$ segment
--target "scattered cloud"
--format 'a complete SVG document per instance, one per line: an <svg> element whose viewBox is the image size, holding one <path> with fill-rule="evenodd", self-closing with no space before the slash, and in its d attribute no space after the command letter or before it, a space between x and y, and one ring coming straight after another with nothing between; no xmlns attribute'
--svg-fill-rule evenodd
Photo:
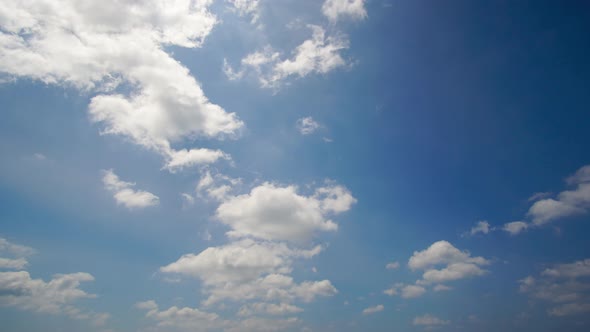
<svg viewBox="0 0 590 332"><path fill-rule="evenodd" d="M123 205L129 209L142 208L158 205L159 203L159 197L147 191L138 191L131 189L136 183L121 181L111 168L111 170L103 170L103 183L106 189L112 192L117 203Z"/></svg>
<svg viewBox="0 0 590 332"><path fill-rule="evenodd" d="M260 12L260 0L226 0L232 5L234 10L241 16L251 16L251 23L255 23L259 20Z"/></svg>
<svg viewBox="0 0 590 332"><path fill-rule="evenodd" d="M588 278L590 277L590 258L572 263L558 264L554 265L542 271L538 277L529 276L519 281L519 291L527 294L533 299L548 303L550 307L546 312L551 316L571 316L590 312L590 283Z"/></svg>
<svg viewBox="0 0 590 332"><path fill-rule="evenodd" d="M383 311L384 310L384 306L380 304L378 305L366 308L362 311L363 315L367 315L372 314Z"/></svg>
<svg viewBox="0 0 590 332"><path fill-rule="evenodd" d="M529 224L525 222L521 221L514 221L516 222L505 223L502 229L507 232L511 235L517 235L524 231L525 231L529 228Z"/></svg>
<svg viewBox="0 0 590 332"><path fill-rule="evenodd" d="M12 243L0 237L0 255L14 255L21 258L14 259L0 258L0 268L5 269L20 270L0 272L0 306L7 306L14 307L24 310L52 314L63 314L75 319L91 321L94 325L103 325L110 316L105 313L97 313L90 311L83 311L73 305L77 300L96 297L96 295L87 293L78 287L83 282L93 281L94 277L87 273L56 274L47 282L41 279L33 279L28 271L22 270L28 263L22 258L33 254L34 250L28 247Z"/></svg>
<svg viewBox="0 0 590 332"><path fill-rule="evenodd" d="M478 221L474 227L472 227L470 231L462 235L465 236L473 236L480 233L483 234L488 234L489 232L494 230L487 221Z"/></svg>
<svg viewBox="0 0 590 332"><path fill-rule="evenodd" d="M527 217L531 221L526 223L521 221L505 224L503 229L513 235L518 234L525 230L536 227L540 227L556 221L570 217L587 214L590 210L590 165L586 165L577 170L575 174L566 179L567 184L575 187L575 189L562 191L554 198L550 198L550 193L537 193L530 198L529 201L534 201L527 213Z"/></svg>
<svg viewBox="0 0 590 332"><path fill-rule="evenodd" d="M340 54L342 50L348 49L349 45L348 41L343 35L327 35L323 27L316 25L307 25L312 31L312 37L295 48L291 59L281 60L281 54L268 46L261 50L250 54L241 60L241 69L236 72L225 60L223 69L228 79L233 80L239 79L249 73L255 76L262 87L276 89L280 87L282 81L293 76L301 78L314 73L319 74L324 74L348 64Z"/></svg>
<svg viewBox="0 0 590 332"><path fill-rule="evenodd" d="M429 314L425 314L425 315L415 317L413 321L413 325L426 327L427 328L437 327L445 325L447 325L451 322L447 320L443 320L439 318Z"/></svg>
<svg viewBox="0 0 590 332"><path fill-rule="evenodd" d="M390 288L385 290L383 293L390 296L401 295L402 298L408 299L420 297L426 293L426 289L422 286L418 285L406 285L402 283L397 283Z"/></svg>
<svg viewBox="0 0 590 332"><path fill-rule="evenodd" d="M302 135L308 135L313 133L322 126L317 122L310 116L298 119L296 123L296 126L299 131Z"/></svg>
<svg viewBox="0 0 590 332"><path fill-rule="evenodd" d="M335 22L343 18L349 18L355 20L361 20L367 18L367 13L364 4L365 0L326 0L322 6L322 12L331 22Z"/></svg>
<svg viewBox="0 0 590 332"><path fill-rule="evenodd" d="M394 269L398 269L400 265L399 262L395 261L396 262L391 262L386 264L386 269L390 270Z"/></svg>

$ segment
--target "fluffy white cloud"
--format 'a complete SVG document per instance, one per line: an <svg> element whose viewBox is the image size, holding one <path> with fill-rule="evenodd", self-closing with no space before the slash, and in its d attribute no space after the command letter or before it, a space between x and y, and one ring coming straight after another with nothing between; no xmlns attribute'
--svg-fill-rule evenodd
<svg viewBox="0 0 590 332"><path fill-rule="evenodd" d="M409 260L408 265L412 270L425 269L436 265L458 263L467 263L479 265L485 265L489 263L484 257L471 257L470 253L466 251L461 251L448 242L443 240L434 243L428 248L422 251L416 251Z"/></svg>
<svg viewBox="0 0 590 332"><path fill-rule="evenodd" d="M311 134L321 127L321 125L317 122L310 116L298 119L296 123L296 126L299 131L302 135L307 135Z"/></svg>
<svg viewBox="0 0 590 332"><path fill-rule="evenodd" d="M0 257L0 269L13 269L20 270L24 268L28 263L27 259L21 258L13 259Z"/></svg>
<svg viewBox="0 0 590 332"><path fill-rule="evenodd" d="M28 1L6 0L0 8L0 73L39 80L51 84L63 84L101 93L93 98L89 106L91 120L104 124L103 133L122 135L141 146L160 152L169 162L177 160L172 143L201 136L210 137L233 135L243 124L235 115L210 102L188 70L163 50L164 46L200 47L218 20L207 10L212 0L177 0L165 2L153 0L139 2L108 0L99 3L68 0L36 0ZM126 84L125 90L132 90L132 94L111 93L122 83Z"/></svg>
<svg viewBox="0 0 590 332"><path fill-rule="evenodd" d="M439 270L434 269L430 269L424 272L422 282L426 284L438 283L442 283L461 279L476 276L481 276L487 273L486 271L481 268L477 265L472 263L453 263L448 265L444 268Z"/></svg>
<svg viewBox="0 0 590 332"><path fill-rule="evenodd" d="M242 77L249 72L257 77L262 87L271 88L278 88L282 81L292 76L299 77L304 77L312 73L325 74L337 68L345 66L346 62L342 57L340 53L343 49L348 49L349 45L348 41L343 35L327 35L325 30L321 26L313 25L307 25L312 31L312 37L295 48L292 59L281 60L280 53L275 51L271 47L267 47L263 50L252 53L243 58L241 62L241 70L235 71L225 60L224 65L224 71L229 79L234 80Z"/></svg>
<svg viewBox="0 0 590 332"><path fill-rule="evenodd" d="M362 311L363 315L373 314L379 312L383 311L384 310L384 306L380 304L381 305L378 305L366 308Z"/></svg>
<svg viewBox="0 0 590 332"><path fill-rule="evenodd" d="M281 243L269 242L258 242L248 239L233 242L221 247L211 247L196 255L192 254L184 255L177 261L161 268L163 273L172 273L194 277L201 279L205 287L204 291L210 296L204 303L211 304L226 299L236 301L251 300L255 299L292 301L297 299L309 302L319 295L326 296L335 294L336 290L328 280L313 282L308 281L298 284L291 277L286 275L291 272L293 260L299 258L310 258L316 255L321 251L321 247L317 246L311 250L292 249Z"/></svg>
<svg viewBox="0 0 590 332"><path fill-rule="evenodd" d="M413 321L413 325L429 327L434 327L444 325L451 323L447 320L443 320L437 317L433 316L429 314L425 314L425 315L415 317Z"/></svg>
<svg viewBox="0 0 590 332"><path fill-rule="evenodd" d="M117 203L121 204L130 209L141 208L158 205L159 203L159 198L150 192L144 191L138 191L131 189L136 183L121 181L111 168L111 170L103 170L103 183L106 189L112 192Z"/></svg>
<svg viewBox="0 0 590 332"><path fill-rule="evenodd" d="M229 155L220 150L214 150L202 148L198 149L189 149L191 150L184 149L171 152L164 168L172 172L197 165L200 165L213 163L220 159L230 160L231 158Z"/></svg>
<svg viewBox="0 0 590 332"><path fill-rule="evenodd" d="M309 240L314 233L320 231L335 231L338 227L336 223L326 218L327 213L340 213L350 209L351 205L356 201L344 187L338 186L331 186L318 188L313 196L298 195L296 186L279 187L271 183L265 183L252 189L250 193L229 198L218 207L216 214L218 220L232 228L228 235L234 238L249 236L269 240L283 240L299 242Z"/></svg>
<svg viewBox="0 0 590 332"><path fill-rule="evenodd" d="M530 208L527 214L532 220L533 226L540 226L554 221L560 219L568 217L587 213L590 209L590 165L586 165L581 168L573 175L567 178L566 182L570 185L577 187L575 189L563 191L557 195L556 199L551 198L547 198L536 201Z"/></svg>
<svg viewBox="0 0 590 332"><path fill-rule="evenodd" d="M216 314L202 311L196 308L185 307L181 308L173 306L165 310L159 310L157 303L151 299L150 301L140 302L136 304L137 309L147 310L146 317L155 321L158 327L168 331L171 328L189 331L208 331L213 328L220 328L229 326L229 322L222 319Z"/></svg>
<svg viewBox="0 0 590 332"><path fill-rule="evenodd" d="M525 222L521 221L514 221L516 222L505 223L502 229L507 232L511 235L516 235L521 233L529 228L529 224Z"/></svg>
<svg viewBox="0 0 590 332"><path fill-rule="evenodd" d="M359 20L363 19L367 17L367 13L364 4L365 0L326 0L322 6L322 12L331 22L335 22L342 18L347 17L355 20Z"/></svg>
<svg viewBox="0 0 590 332"><path fill-rule="evenodd" d="M410 298L414 298L422 296L426 291L427 290L423 287L418 285L407 285L401 288L401 296L406 299Z"/></svg>
<svg viewBox="0 0 590 332"><path fill-rule="evenodd" d="M422 296L426 292L426 288L422 286L418 285L406 285L402 283L397 283L390 288L385 290L383 293L390 296L394 296L400 294L402 298L408 299L412 298L416 298Z"/></svg>
<svg viewBox="0 0 590 332"><path fill-rule="evenodd" d="M84 313L71 305L77 300L87 298L95 298L95 294L89 294L79 288L81 282L94 281L93 275L86 273L60 274L56 275L48 282L38 279L32 279L30 275L27 271L18 271L14 272L0 272L0 305L17 307L21 309L54 314L64 314L76 319L95 319L104 320L104 314Z"/></svg>
<svg viewBox="0 0 590 332"><path fill-rule="evenodd" d="M529 276L519 281L520 286L519 288L520 292L529 294L532 299L541 300L549 303L550 307L547 311L549 315L556 316L566 316L580 314L590 312L590 283L587 278L590 277L590 258L572 263L561 264L557 264L541 272L540 276L536 278Z"/></svg>
<svg viewBox="0 0 590 332"><path fill-rule="evenodd" d="M240 178L236 179L217 173L213 175L208 169L202 172L201 178L196 188L197 195L201 197L204 195L217 201L223 202L224 201L231 197L231 193L242 181Z"/></svg>

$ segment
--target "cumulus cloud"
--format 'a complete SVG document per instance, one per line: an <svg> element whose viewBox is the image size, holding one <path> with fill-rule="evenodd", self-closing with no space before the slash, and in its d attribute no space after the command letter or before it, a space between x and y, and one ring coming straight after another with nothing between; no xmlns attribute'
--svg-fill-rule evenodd
<svg viewBox="0 0 590 332"><path fill-rule="evenodd" d="M161 268L163 273L173 273L201 279L209 296L205 303L210 304L226 299L237 301L257 299L290 301L298 299L305 301L310 301L318 295L326 296L335 294L336 290L329 281L305 282L298 284L287 274L291 272L293 260L300 258L310 258L316 255L321 251L321 247L317 246L308 250L292 249L283 243L265 242L259 242L249 239L244 239L219 247L210 247L197 255L191 254L185 255L175 262Z"/></svg>
<svg viewBox="0 0 590 332"><path fill-rule="evenodd" d="M107 0L99 3L64 0L45 1L41 0L26 1L6 0L0 10L0 74L29 78L47 83L71 86L98 94L92 98L89 108L90 119L103 125L102 133L121 135L144 147L158 152L174 165L165 168L180 168L179 159L171 144L203 136L209 138L235 135L243 123L233 114L210 102L188 70L163 50L168 45L193 48L201 46L217 21L216 17L208 11L210 0L164 2L153 0L139 2ZM121 84L133 93L125 94L116 91ZM187 162L194 165L196 158L189 158Z"/></svg>
<svg viewBox="0 0 590 332"><path fill-rule="evenodd" d="M103 183L106 189L112 192L117 203L123 205L129 209L142 208L158 205L159 203L159 197L147 191L135 190L131 189L136 183L121 181L111 168L111 170L103 170Z"/></svg>
<svg viewBox="0 0 590 332"><path fill-rule="evenodd" d="M511 235L517 235L526 230L529 228L529 224L525 222L521 221L514 221L516 222L505 223L502 229L507 232Z"/></svg>
<svg viewBox="0 0 590 332"><path fill-rule="evenodd" d="M348 18L356 20L361 20L367 17L367 13L364 4L365 0L326 0L322 6L322 12L331 22L335 22L343 18Z"/></svg>
<svg viewBox="0 0 590 332"><path fill-rule="evenodd" d="M307 117L306 117L298 119L296 123L296 126L299 132L303 135L307 135L311 134L321 127L319 123L314 120L311 116Z"/></svg>
<svg viewBox="0 0 590 332"><path fill-rule="evenodd" d="M247 304L241 307L238 313L239 316L249 316L262 314L275 316L279 316L292 314L302 312L303 309L294 305L286 303L270 303L259 302Z"/></svg>
<svg viewBox="0 0 590 332"><path fill-rule="evenodd" d="M0 238L0 269L9 269L20 270L24 268L28 265L27 257L35 253L34 249L29 247L13 243L9 241L4 238Z"/></svg>
<svg viewBox="0 0 590 332"><path fill-rule="evenodd" d="M413 325L419 326L430 327L430 328L445 325L447 325L451 322L447 320L443 320L439 318L429 314L425 314L425 315L415 317L413 321Z"/></svg>
<svg viewBox="0 0 590 332"><path fill-rule="evenodd" d="M362 311L363 315L367 315L372 314L383 311L384 310L384 306L380 304L381 305L378 305L366 308Z"/></svg>
<svg viewBox="0 0 590 332"><path fill-rule="evenodd" d="M427 269L433 266L444 264L463 263L481 265L485 265L489 263L484 257L471 257L470 253L466 251L461 251L447 241L442 240L434 243L428 248L422 251L415 251L409 260L408 265L412 270L423 269Z"/></svg>
<svg viewBox="0 0 590 332"><path fill-rule="evenodd" d="M103 325L110 316L105 313L97 313L90 311L83 311L73 305L77 300L96 297L96 295L87 293L79 288L82 282L94 281L94 277L87 273L56 274L47 282L41 279L33 279L28 271L21 270L28 264L24 258L10 259L0 257L0 268L20 270L16 271L0 272L0 306L9 306L30 311L52 314L63 314L75 319L92 321L95 325ZM0 237L0 255L15 255L19 257L25 257L35 253L32 248L12 243Z"/></svg>
<svg viewBox="0 0 590 332"><path fill-rule="evenodd" d="M323 27L315 25L307 25L312 31L312 36L294 49L292 58L281 60L281 54L268 46L262 50L250 54L241 60L241 69L237 71L232 68L225 60L224 65L224 71L229 79L233 80L241 78L248 73L252 74L258 79L261 86L267 88L278 88L284 80L290 77L297 77L301 78L314 73L319 74L325 74L340 67L346 66L346 62L339 52L349 48L348 40L343 35L327 35Z"/></svg>
<svg viewBox="0 0 590 332"><path fill-rule="evenodd" d="M220 328L229 326L229 322L220 318L217 314L202 311L196 308L185 307L181 308L173 306L165 310L160 310L156 302L152 300L136 303L136 308L147 311L146 317L156 322L157 327L167 330L171 328L178 329L185 331L209 331L214 328Z"/></svg>
<svg viewBox="0 0 590 332"><path fill-rule="evenodd" d="M567 184L576 187L572 190L566 190L559 193L556 198L546 198L538 200L530 207L527 216L531 218L531 226L541 226L555 221L561 219L577 215L587 214L590 209L590 166L587 165L582 167L573 175L566 179Z"/></svg>
<svg viewBox="0 0 590 332"><path fill-rule="evenodd" d="M420 297L426 293L426 289L422 286L418 285L406 285L402 283L397 283L390 288L385 290L383 293L390 296L401 295L402 298L408 299Z"/></svg>
<svg viewBox="0 0 590 332"><path fill-rule="evenodd" d="M337 224L326 217L331 213L337 214L348 210L356 201L347 189L340 186L330 186L318 188L314 196L306 196L298 194L295 186L282 187L268 182L252 189L250 193L229 198L218 207L216 213L216 218L233 229L226 234L234 238L249 236L267 240L305 241L310 240L313 234L320 231L334 231L338 229Z"/></svg>
<svg viewBox="0 0 590 332"><path fill-rule="evenodd" d="M556 264L542 271L538 277L529 276L523 279L519 280L519 291L528 294L532 299L541 301L550 304L547 313L552 316L568 316L581 314L590 312L590 283L587 278L590 277L590 258L572 263Z"/></svg>

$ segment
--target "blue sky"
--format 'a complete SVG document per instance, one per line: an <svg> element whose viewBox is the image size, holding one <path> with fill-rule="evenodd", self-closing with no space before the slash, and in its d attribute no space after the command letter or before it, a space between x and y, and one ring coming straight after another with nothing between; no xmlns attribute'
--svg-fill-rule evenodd
<svg viewBox="0 0 590 332"><path fill-rule="evenodd" d="M586 331L590 322L590 248L587 239L590 210L589 100L590 16L585 2L514 2L354 0L296 1L234 0L119 1L7 0L0 8L0 155L0 325L6 331L526 331Z"/></svg>

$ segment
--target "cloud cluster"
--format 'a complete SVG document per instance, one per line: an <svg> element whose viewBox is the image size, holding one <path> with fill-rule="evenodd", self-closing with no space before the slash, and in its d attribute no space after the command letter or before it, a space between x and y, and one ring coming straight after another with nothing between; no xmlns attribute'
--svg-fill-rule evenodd
<svg viewBox="0 0 590 332"><path fill-rule="evenodd" d="M450 282L467 278L486 275L487 271L482 267L490 264L489 260L482 257L473 257L469 252L459 250L447 241L442 240L434 243L426 249L421 251L415 251L408 261L408 267L413 271L419 270L423 271L422 278L416 281L416 284L406 285L402 283L398 283L383 292L386 294L392 296L399 294L404 298L413 298L421 296L427 291L427 287L434 284L433 290L438 291L448 290L451 288L443 284Z"/></svg>
<svg viewBox="0 0 590 332"><path fill-rule="evenodd" d="M313 73L324 74L343 66L347 63L340 53L343 50L348 49L349 45L348 41L343 35L328 35L323 27L316 25L307 25L312 31L312 37L296 47L291 58L282 60L280 53L268 46L262 50L249 54L241 60L240 69L237 71L224 60L224 71L229 80L237 80L248 74L255 76L263 88L278 88L284 80L290 77L304 77Z"/></svg>
<svg viewBox="0 0 590 332"><path fill-rule="evenodd" d="M24 264L3 264L0 268L19 271L0 271L0 305L14 307L24 310L53 314L64 314L74 319L89 320L96 325L103 325L110 316L105 313L96 313L89 311L83 311L72 305L78 300L86 298L95 298L96 295L87 293L79 288L82 282L94 281L94 277L87 273L56 274L52 279L46 282L41 279L33 279L28 271L22 270L26 264L26 260ZM7 253L19 256L29 256L35 251L28 247L11 243L4 238L0 238L0 254L4 255ZM0 257L0 262L5 262L5 258Z"/></svg>
<svg viewBox="0 0 590 332"><path fill-rule="evenodd" d="M162 49L166 46L200 47L217 22L216 17L207 10L212 0L178 0L167 2L152 0L139 2L107 0L99 3L68 0L36 0L28 1L6 0L0 8L0 72L10 76L25 77L51 84L60 84L98 93L90 102L89 111L92 121L103 124L102 133L121 135L142 146L162 154L166 160L168 169L181 168L190 164L212 162L216 160L214 151L206 158L199 157L205 152L188 152L188 158L171 147L172 143L199 137L219 137L235 135L243 124L235 115L210 102L188 70Z"/></svg>
<svg viewBox="0 0 590 332"><path fill-rule="evenodd" d="M550 307L547 311L550 316L566 316L582 314L590 312L590 258L572 263L558 264L553 266L542 271L538 277L529 276L519 281L520 286L519 288L520 292L528 294L532 299L550 303Z"/></svg>
<svg viewBox="0 0 590 332"><path fill-rule="evenodd" d="M245 325L256 325L262 317L288 316L302 311L297 302L312 302L316 297L333 295L338 292L329 280L296 282L291 274L295 260L310 259L322 251L321 245L309 246L316 233L337 230L337 224L328 217L349 210L356 200L346 188L328 181L325 186L317 188L311 195L299 194L296 186L282 186L266 182L251 189L249 193L238 195L231 195L232 188L224 191L224 195L216 195L219 204L215 216L216 220L230 228L227 234L230 240L227 244L208 248L197 254L187 254L160 269L161 273L199 279L203 284L202 292L208 297L202 303L206 308L222 302L242 304L236 316L245 317L239 324L243 329ZM229 181L223 176L213 176L207 170L200 181L196 191L206 192L219 187L219 181Z"/></svg>
<svg viewBox="0 0 590 332"><path fill-rule="evenodd" d="M343 18L349 18L355 20L361 20L367 17L367 13L364 4L365 0L326 0L322 6L322 12L331 22L335 22Z"/></svg>
<svg viewBox="0 0 590 332"><path fill-rule="evenodd" d="M112 192L117 203L123 205L129 209L142 208L158 205L159 203L159 197L147 191L135 190L131 188L136 185L134 183L126 182L119 179L112 169L110 170L103 170L103 183L106 189Z"/></svg>

